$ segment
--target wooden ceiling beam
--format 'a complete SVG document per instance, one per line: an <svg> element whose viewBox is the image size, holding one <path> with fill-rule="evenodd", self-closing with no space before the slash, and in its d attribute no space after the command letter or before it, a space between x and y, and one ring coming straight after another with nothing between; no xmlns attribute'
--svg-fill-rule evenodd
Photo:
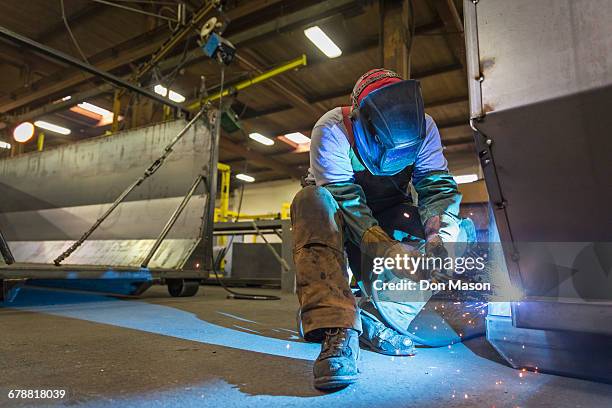
<svg viewBox="0 0 612 408"><path fill-rule="evenodd" d="M72 30L81 25L84 24L102 10L105 6L99 3L91 3L70 14L66 18ZM37 42L48 43L50 39L52 39L62 34L68 35L63 19L61 19L34 37Z"/></svg>
<svg viewBox="0 0 612 408"><path fill-rule="evenodd" d="M458 11L453 0L432 0L437 13L442 21L448 34L445 38L456 60L461 64L465 72L466 54L464 38L464 29L462 21Z"/></svg>
<svg viewBox="0 0 612 408"><path fill-rule="evenodd" d="M352 91L352 87L343 89L314 97L308 98L306 103L313 104L325 103L341 97L348 99ZM246 121L256 119L290 110L294 108L283 104L276 107L269 108L264 111L251 111L246 113L241 119ZM453 72L462 68L457 64L450 65L436 68L421 72L414 73L414 78L420 80L432 76ZM467 102L467 96L460 96L432 102L426 104L426 108L433 108L461 102ZM308 65L304 70L310 69Z"/></svg>
<svg viewBox="0 0 612 408"><path fill-rule="evenodd" d="M237 154L248 160L265 167L284 173L293 178L300 179L303 174L297 167L288 165L246 147L245 146L232 141L227 138L220 138L220 149L232 153Z"/></svg>
<svg viewBox="0 0 612 408"><path fill-rule="evenodd" d="M295 23L305 24L321 18L321 16L339 12L356 1L344 0L332 0L311 6L305 5L305 7L285 16L273 26L265 22L255 27L248 28L228 38L236 44L248 40L253 40L252 36L256 36L257 40L265 38L265 34L276 33L279 29L288 27ZM7 112L11 110L51 95L57 92L91 79L91 75L85 74L80 75L78 71L67 69L49 79L44 78L36 84L37 91L31 92L23 88L12 91L13 98L0 98L0 113ZM130 63L154 52L163 42L163 38L158 38L161 30L157 29L126 41L120 46L113 46L97 55L111 55L102 61L95 57L90 58L95 65L104 70L114 69ZM261 1L244 4L252 12L270 6L271 2ZM173 56L160 64L162 69L175 67L177 62ZM243 6L227 11L227 15L230 19L235 15L240 16ZM131 59L120 58L118 50L121 46L123 53L132 53ZM142 37L146 37L148 41L142 44ZM129 44L132 44L134 49L130 49ZM196 58L193 62L200 60Z"/></svg>

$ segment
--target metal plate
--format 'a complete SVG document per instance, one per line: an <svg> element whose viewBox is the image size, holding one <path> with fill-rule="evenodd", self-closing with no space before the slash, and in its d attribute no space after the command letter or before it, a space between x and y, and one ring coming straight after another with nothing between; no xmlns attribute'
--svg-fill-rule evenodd
<svg viewBox="0 0 612 408"><path fill-rule="evenodd" d="M111 203L126 187L143 174L144 170L162 154L164 148L179 132L186 125L185 121L179 120L119 133L110 137L103 136L41 152L35 152L0 160L0 213ZM210 150L210 133L204 125L198 124L191 129L177 144L163 167L128 196L127 201L134 201L183 196L197 175L208 162Z"/></svg>
<svg viewBox="0 0 612 408"><path fill-rule="evenodd" d="M482 84L482 101L484 112L501 111L612 84L612 24L612 3L608 0L480 0L476 6L476 12L478 40L476 44L467 42L469 56L475 46L479 48L480 68L484 77ZM473 31L473 27L466 27L466 35ZM470 99L474 99L475 95L470 95Z"/></svg>
<svg viewBox="0 0 612 408"><path fill-rule="evenodd" d="M145 169L162 154L164 148L187 124L181 120L124 132L108 137L101 137L47 151L32 153L0 161L0 227L6 236L17 262L48 264L93 224L125 188L142 175ZM77 251L66 260L65 264L139 267L144 258L173 211L178 205L197 175L201 174L210 157L210 133L206 126L198 123L175 146L173 152L159 170L134 191ZM180 269L200 241L202 220L206 200L205 187L201 185L149 265L153 268Z"/></svg>

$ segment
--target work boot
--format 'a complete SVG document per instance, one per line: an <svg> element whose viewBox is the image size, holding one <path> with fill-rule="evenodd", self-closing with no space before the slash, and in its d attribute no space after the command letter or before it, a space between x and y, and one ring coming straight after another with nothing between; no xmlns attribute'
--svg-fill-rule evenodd
<svg viewBox="0 0 612 408"><path fill-rule="evenodd" d="M366 349L385 355L404 356L411 356L416 354L416 350L413 341L407 336L403 335L388 327L365 311L361 310L360 314L362 323L363 332L359 339L360 344Z"/></svg>
<svg viewBox="0 0 612 408"><path fill-rule="evenodd" d="M327 390L341 388L345 387L355 382L358 377L357 360L359 355L359 349L358 332L352 329L336 328L326 329L321 348L321 352L314 364L313 370L314 374L314 385L316 389Z"/></svg>

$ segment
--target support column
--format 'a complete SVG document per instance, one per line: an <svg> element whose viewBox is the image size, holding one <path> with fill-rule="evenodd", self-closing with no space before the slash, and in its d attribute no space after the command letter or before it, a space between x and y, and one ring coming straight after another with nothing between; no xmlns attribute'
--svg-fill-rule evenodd
<svg viewBox="0 0 612 408"><path fill-rule="evenodd" d="M37 151L41 152L44 148L45 136L44 132L40 132L38 136L37 143Z"/></svg>
<svg viewBox="0 0 612 408"><path fill-rule="evenodd" d="M393 70L406 79L410 78L410 65L409 56L410 32L409 25L411 8L408 0L380 0L380 12L382 13L383 35L383 56L384 68Z"/></svg>

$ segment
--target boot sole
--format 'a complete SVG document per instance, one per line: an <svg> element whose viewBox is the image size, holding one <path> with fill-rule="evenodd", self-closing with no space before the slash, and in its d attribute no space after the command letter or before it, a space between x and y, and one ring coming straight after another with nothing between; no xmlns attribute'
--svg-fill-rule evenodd
<svg viewBox="0 0 612 408"><path fill-rule="evenodd" d="M321 390L326 390L344 388L356 382L358 378L357 374L350 376L331 376L315 379L314 383L314 387Z"/></svg>

